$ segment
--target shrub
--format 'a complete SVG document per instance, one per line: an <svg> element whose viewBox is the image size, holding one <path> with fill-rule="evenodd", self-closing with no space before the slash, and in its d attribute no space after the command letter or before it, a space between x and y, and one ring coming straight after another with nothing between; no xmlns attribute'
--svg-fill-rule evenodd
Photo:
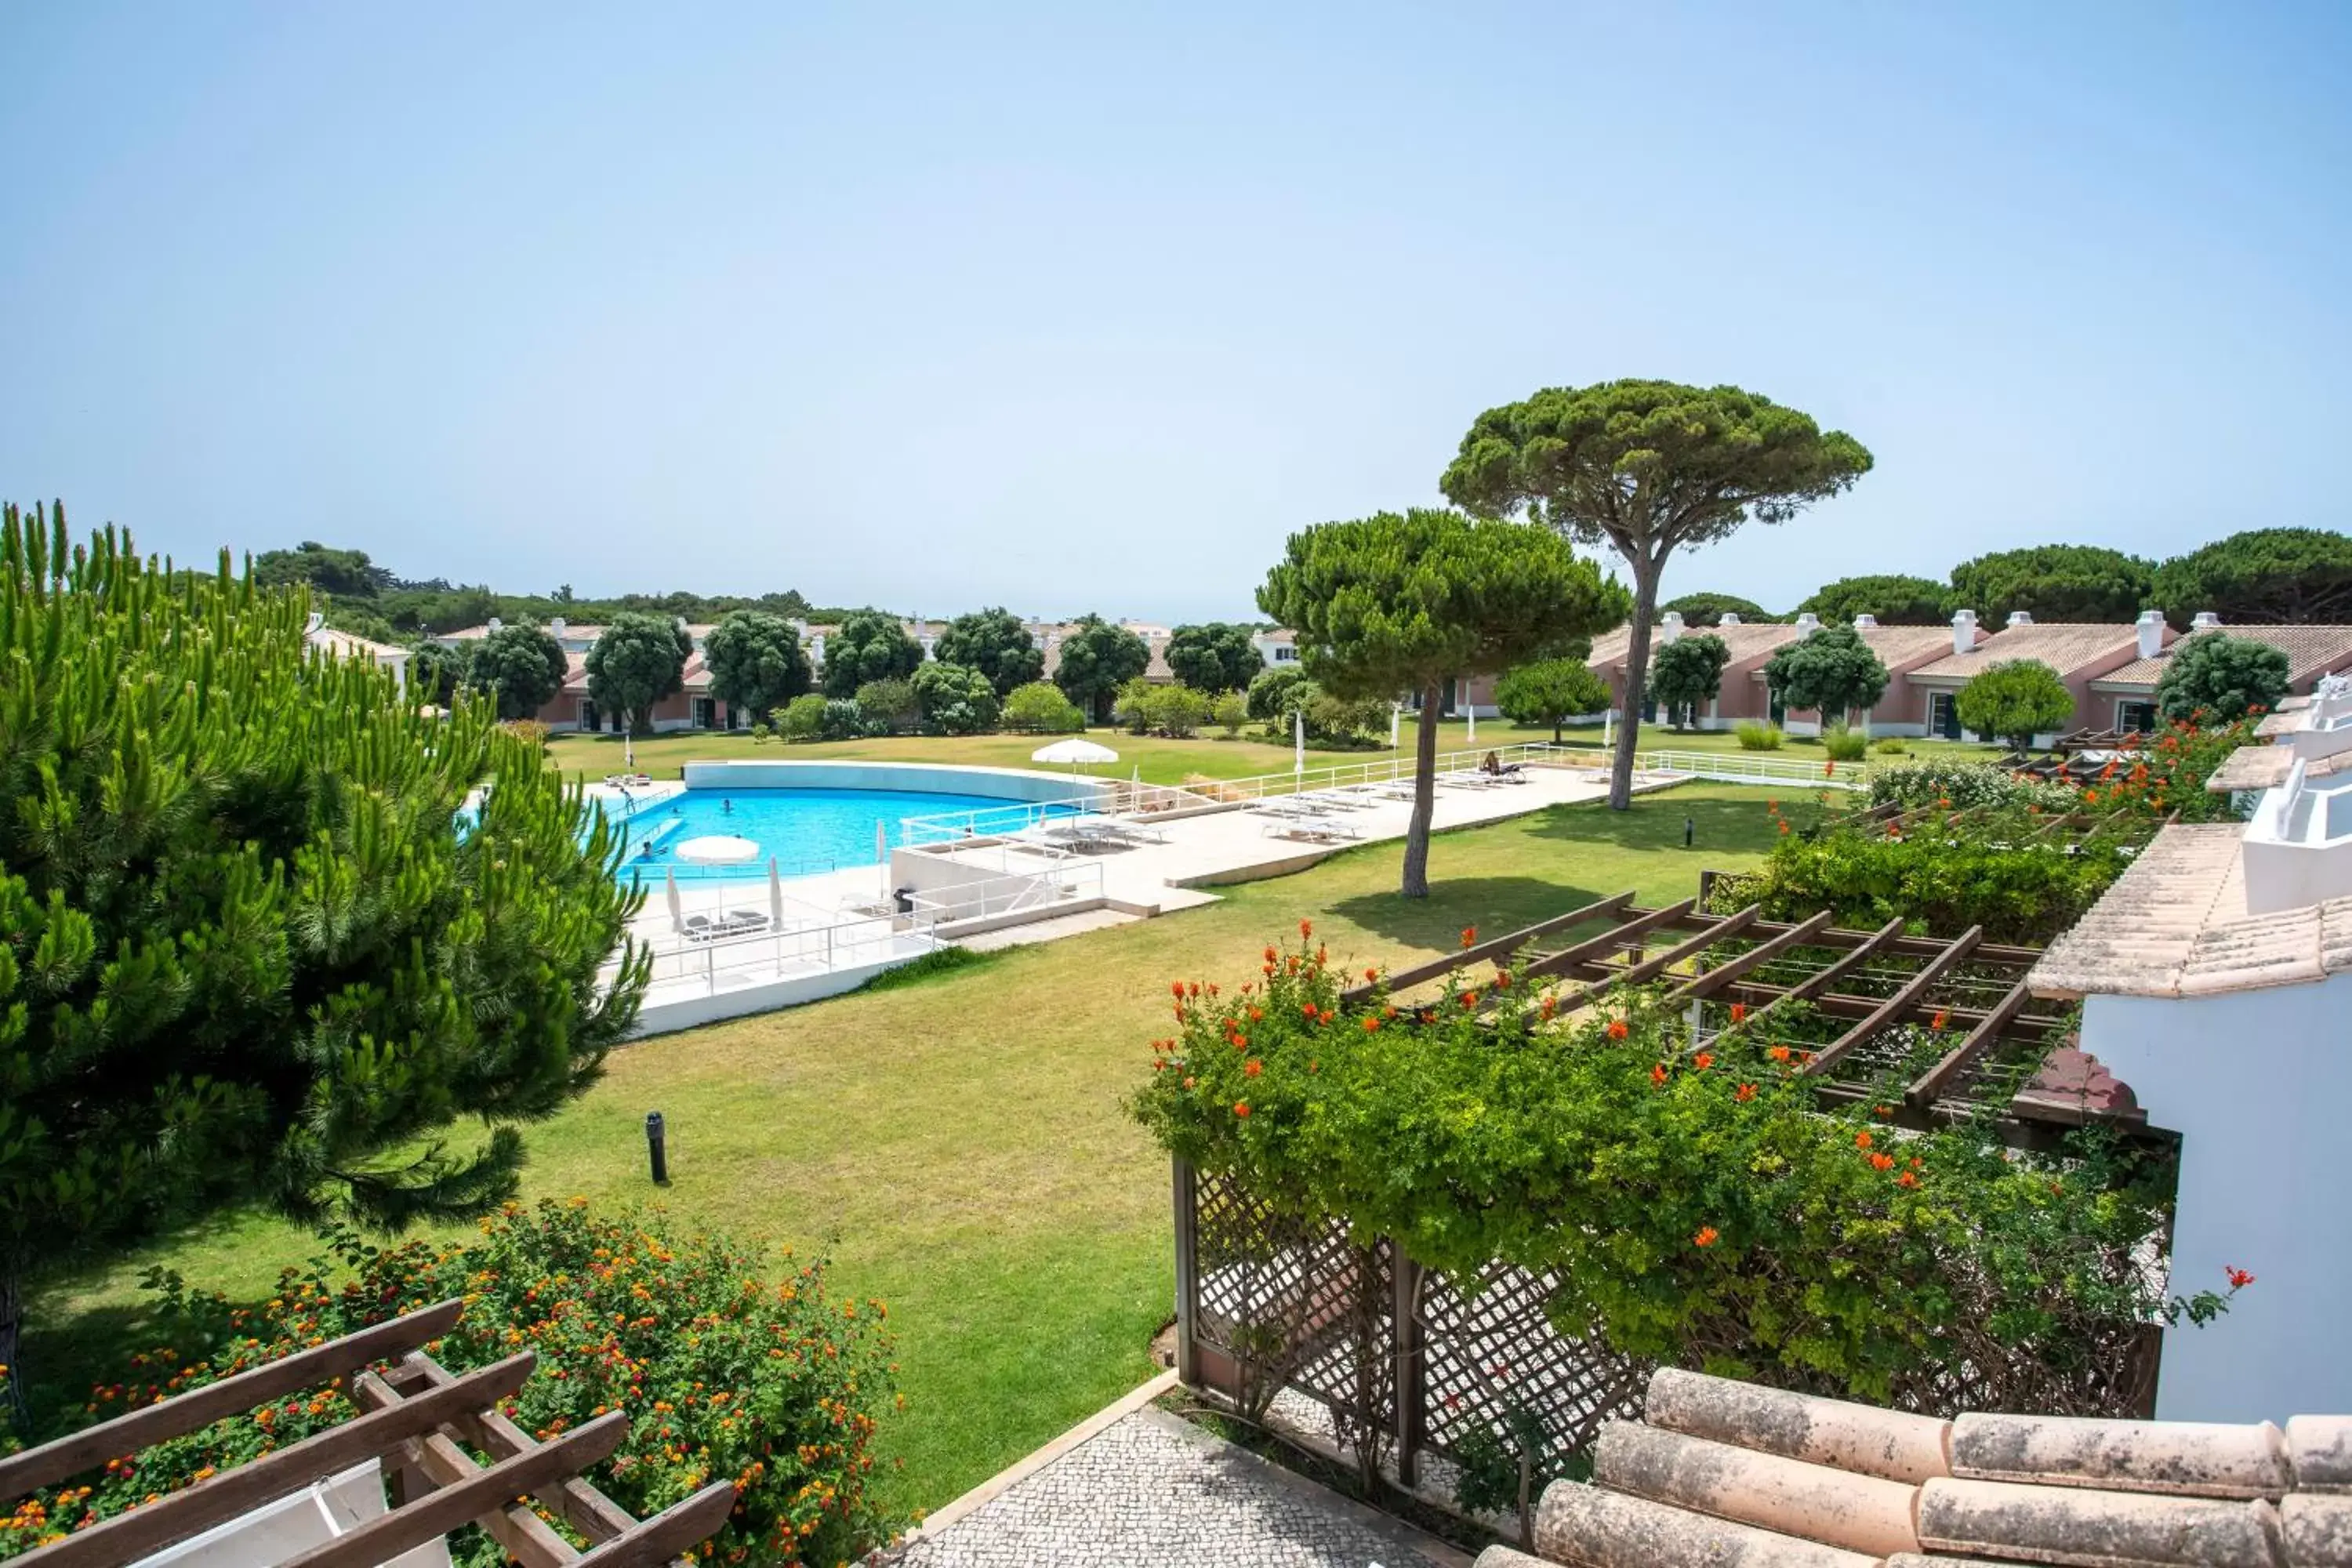
<svg viewBox="0 0 2352 1568"><path fill-rule="evenodd" d="M1249 717L1247 697L1237 691L1227 691L1214 698L1210 717L1223 731L1226 739L1237 738Z"/></svg>
<svg viewBox="0 0 2352 1568"><path fill-rule="evenodd" d="M90 1414L105 1419L443 1299L466 1298L464 1317L434 1353L452 1372L467 1371L526 1349L538 1352L539 1369L505 1409L541 1438L617 1407L633 1418L620 1449L588 1477L625 1509L646 1518L717 1479L737 1482L737 1506L702 1560L723 1563L836 1563L886 1542L892 1525L869 1493L876 1426L895 1397L882 1303L832 1298L822 1262L796 1264L773 1286L757 1278L761 1258L721 1237L680 1233L658 1212L599 1217L580 1200L507 1210L482 1223L479 1239L456 1247L417 1240L383 1250L346 1232L330 1233L331 1256L283 1273L267 1305L236 1307L221 1295L189 1291L175 1274L151 1274L169 1342L97 1390ZM341 1388L237 1415L144 1450L134 1468L110 1470L77 1501L40 1493L49 1518L76 1508L100 1519L350 1419L357 1411ZM489 1568L507 1560L489 1539L469 1526L451 1542L458 1568ZM22 1511L0 1518L0 1558L47 1531Z"/></svg>
<svg viewBox="0 0 2352 1568"><path fill-rule="evenodd" d="M536 752L545 750L551 731L548 724L534 719L506 721L501 727Z"/></svg>
<svg viewBox="0 0 2352 1568"><path fill-rule="evenodd" d="M1313 685L1302 669L1295 666L1278 666L1265 669L1250 682L1247 696L1247 716L1268 725L1270 729L1286 726L1292 712L1304 700L1294 695L1299 688Z"/></svg>
<svg viewBox="0 0 2352 1568"><path fill-rule="evenodd" d="M1036 733L1071 733L1085 729L1085 716L1054 683L1041 680L1019 686L1006 697L1001 717L1005 727L1015 731Z"/></svg>
<svg viewBox="0 0 2352 1568"><path fill-rule="evenodd" d="M1160 1143L1205 1173L1229 1175L1279 1214L1342 1220L1359 1237L1387 1237L1418 1264L1470 1281L1498 1261L1556 1279L1547 1313L1561 1333L1596 1337L1623 1354L1882 1400L1990 1341L2004 1361L2078 1367L2095 1331L2147 1321L2207 1320L2224 1304L2214 1294L2167 1299L2140 1253L2166 1226L2165 1170L2095 1134L2078 1137L2063 1156L2009 1150L1971 1123L1894 1140L1874 1127L1870 1104L1817 1101L1801 1067L1807 1049L1847 1026L1788 1006L1727 1025L1694 1056L1681 1010L1640 989L1564 1020L1524 970L1454 975L1434 1001L1397 1008L1384 994L1343 1010L1340 976L1308 935L1288 952L1273 947L1252 985L1227 992L1177 982L1177 1031L1152 1043L1153 1070L1130 1103ZM1934 1059L1949 1039L1922 1026L1910 1054Z"/></svg>
<svg viewBox="0 0 2352 1568"><path fill-rule="evenodd" d="M910 681L894 677L870 681L859 687L854 696L868 731L879 733L896 733L913 731L919 725L922 717Z"/></svg>
<svg viewBox="0 0 2352 1568"><path fill-rule="evenodd" d="M1833 761L1849 763L1863 761L1867 754L1869 744L1868 738L1862 732L1841 723L1833 723L1824 728L1819 739L1828 758Z"/></svg>
<svg viewBox="0 0 2352 1568"><path fill-rule="evenodd" d="M1159 734L1173 738L1190 738L1211 713L1210 699L1202 692L1179 685L1156 685L1139 676L1121 689L1114 712L1115 720L1133 734Z"/></svg>
<svg viewBox="0 0 2352 1568"><path fill-rule="evenodd" d="M1781 750L1785 738L1783 732L1776 726L1767 722L1744 719L1734 725L1734 732L1739 750L1754 752L1769 752Z"/></svg>
<svg viewBox="0 0 2352 1568"><path fill-rule="evenodd" d="M2068 809L2076 802L2073 787L2015 775L1994 763L1929 756L1911 764L1873 771L1868 799L1873 805L1895 805L1907 809L1928 806L1964 810L1985 806L2038 807L2045 811Z"/></svg>
<svg viewBox="0 0 2352 1568"><path fill-rule="evenodd" d="M1330 748L1360 749L1385 740L1385 729L1391 716L1390 703L1378 700L1348 700L1317 689L1304 710L1308 738Z"/></svg>
<svg viewBox="0 0 2352 1568"><path fill-rule="evenodd" d="M2288 692L2290 663L2283 650L2252 639L2217 633L2192 637L2175 649L2157 687L2156 700L2159 717L2168 721L2226 723L2268 711Z"/></svg>
<svg viewBox="0 0 2352 1568"><path fill-rule="evenodd" d="M861 707L854 699L825 699L820 722L820 737L826 741L840 741L858 738L866 733L866 725Z"/></svg>
<svg viewBox="0 0 2352 1568"><path fill-rule="evenodd" d="M772 712L777 735L785 742L813 742L820 738L824 731L828 701L822 694L811 692L797 698L784 707Z"/></svg>
<svg viewBox="0 0 2352 1568"><path fill-rule="evenodd" d="M950 663L933 661L919 666L912 679L913 692L927 728L940 733L958 735L976 733L994 727L1001 712L998 696L987 675L977 669Z"/></svg>
<svg viewBox="0 0 2352 1568"><path fill-rule="evenodd" d="M2117 757L2081 788L2078 799L2084 810L2107 812L2124 808L2158 818L2176 815L2189 822L2210 822L2232 818L2236 810L2229 795L2207 791L2206 781L2236 750L2253 743L2257 720L2251 715L2229 725L2202 729L2177 722L2156 736L2143 751Z"/></svg>
<svg viewBox="0 0 2352 1568"><path fill-rule="evenodd" d="M1902 755L1908 754L1910 748L1902 738L1895 736L1884 736L1871 742L1871 751L1881 755Z"/></svg>
<svg viewBox="0 0 2352 1568"><path fill-rule="evenodd" d="M2056 671L2042 661L2011 660L1990 667L1970 678L1958 691L1954 702L1960 724L1970 732L2001 738L2019 752L2031 749L2036 734L2058 731L2071 722L2074 701Z"/></svg>

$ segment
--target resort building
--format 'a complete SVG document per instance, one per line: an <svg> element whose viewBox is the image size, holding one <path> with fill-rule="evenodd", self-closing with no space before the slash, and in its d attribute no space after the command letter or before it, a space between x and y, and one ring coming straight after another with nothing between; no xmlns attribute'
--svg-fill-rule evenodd
<svg viewBox="0 0 2352 1568"><path fill-rule="evenodd" d="M1653 650L1686 635L1713 635L1726 643L1731 657L1722 674L1719 693L1696 718L1696 729L1727 730L1743 721L1770 721L1800 734L1818 731L1823 716L1806 710L1788 711L1772 697L1763 668L1778 650L1820 629L1822 623L1809 613L1790 623L1745 623L1736 615L1726 615L1715 627L1689 628L1678 612L1668 612L1653 630ZM1871 616L1857 616L1853 626L1889 670L1891 679L1886 694L1870 713L1843 716L1859 728L1865 721L1879 733L1922 733L1916 723L1907 732L1901 727L1914 704L1903 687L1903 678L1910 671L1954 651L1958 632L1936 626L1881 626ZM1629 632L1622 628L1597 640L1589 664L1622 700ZM1654 721L1658 714L1654 700L1644 700L1644 721Z"/></svg>
<svg viewBox="0 0 2352 1568"><path fill-rule="evenodd" d="M2089 709L2077 710L2086 728L2144 731L2154 727L2156 686L2174 656L2196 638L2219 632L2277 647L2288 657L2290 695L2310 696L2322 678L2352 668L2352 626L2318 624L2264 626L2225 626L2210 611L2197 616L2189 633L2148 650L2143 639L2143 656L2089 682Z"/></svg>
<svg viewBox="0 0 2352 1568"><path fill-rule="evenodd" d="M386 644L324 626L322 616L313 612L304 632L306 647L338 658L364 658L394 673L404 690L406 687L409 649Z"/></svg>

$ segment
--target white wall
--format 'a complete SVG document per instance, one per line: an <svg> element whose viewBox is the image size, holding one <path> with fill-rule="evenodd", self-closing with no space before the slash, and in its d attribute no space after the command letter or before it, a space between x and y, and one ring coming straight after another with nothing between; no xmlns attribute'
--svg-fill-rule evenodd
<svg viewBox="0 0 2352 1568"><path fill-rule="evenodd" d="M2170 1291L2180 1295L2226 1288L2225 1268L2241 1267L2258 1276L2219 1321L2202 1329L2181 1325L2166 1332L2157 1415L2163 1419L2243 1422L2352 1411L2352 1350L2345 1341L2352 1311L2352 1212L2342 1166L2347 1106L2352 1108L2352 973L2327 982L2193 999L2093 996L2086 1001L2082 1045L2132 1089L2154 1125L2180 1131L2184 1141Z"/></svg>
<svg viewBox="0 0 2352 1568"><path fill-rule="evenodd" d="M977 795L1014 803L1072 800L1101 792L1105 781L1063 772L890 762L724 760L686 763L681 772L688 788L698 790L797 788L890 790Z"/></svg>

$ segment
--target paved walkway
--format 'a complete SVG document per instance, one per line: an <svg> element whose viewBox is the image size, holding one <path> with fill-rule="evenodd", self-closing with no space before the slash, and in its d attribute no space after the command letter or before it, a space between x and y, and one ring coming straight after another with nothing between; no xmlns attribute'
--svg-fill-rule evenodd
<svg viewBox="0 0 2352 1568"><path fill-rule="evenodd" d="M1466 1568L1468 1556L1293 1474L1163 1411L1147 1407L1129 1412L975 1509L918 1538L894 1560L906 1568Z"/></svg>

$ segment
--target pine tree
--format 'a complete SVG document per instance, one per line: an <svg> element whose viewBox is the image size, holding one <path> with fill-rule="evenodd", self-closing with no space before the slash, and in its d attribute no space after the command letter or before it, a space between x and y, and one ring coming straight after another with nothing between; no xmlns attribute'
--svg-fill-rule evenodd
<svg viewBox="0 0 2352 1568"><path fill-rule="evenodd" d="M64 517L0 513L0 790L13 808L0 815L0 1363L15 1363L27 1288L58 1266L117 1255L207 1215L258 1204L301 1223L338 1212L377 1227L482 1209L515 1191L522 1122L551 1114L587 1085L635 1016L649 965L625 933L638 900L612 879L614 837L530 745L500 729L489 701L461 693L445 719L424 716L386 671L305 648L306 588L263 588L248 574L173 573L111 528L69 549ZM437 1136L461 1116L489 1127L479 1145L454 1151Z"/></svg>

